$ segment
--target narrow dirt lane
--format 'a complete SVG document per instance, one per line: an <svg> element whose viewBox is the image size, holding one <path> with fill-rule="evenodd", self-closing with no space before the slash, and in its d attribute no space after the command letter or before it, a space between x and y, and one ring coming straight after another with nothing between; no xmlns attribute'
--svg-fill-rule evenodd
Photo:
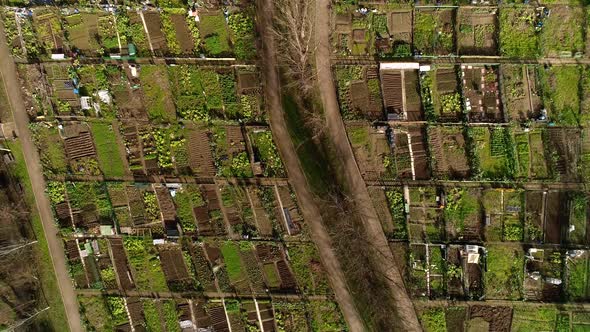
<svg viewBox="0 0 590 332"><path fill-rule="evenodd" d="M387 277L390 286L389 291L394 300L396 311L401 319L400 326L391 327L395 330L406 331L422 331L413 305L406 291L402 275L396 265L391 251L374 207L370 199L366 186L354 157L352 149L349 143L344 124L341 117L332 74L330 59L331 55L330 44L330 0L316 0L315 26L316 48L315 58L316 62L317 75L330 138L336 150L336 154L340 160L350 192L363 219L368 238L372 240L372 246L375 251L376 267L382 269L382 273Z"/></svg>
<svg viewBox="0 0 590 332"><path fill-rule="evenodd" d="M6 90L11 106L17 134L20 140L37 207L47 241L51 258L56 275L70 329L73 332L83 331L75 291L66 266L65 255L54 219L49 200L45 193L45 181L43 177L41 164L37 150L33 142L28 128L29 120L20 91L16 73L16 67L10 54L5 38L3 24L0 24L0 71L4 79Z"/></svg>
<svg viewBox="0 0 590 332"><path fill-rule="evenodd" d="M280 91L280 83L277 64L275 43L272 30L273 0L258 0L258 12L257 21L262 38L262 48L264 53L260 56L264 59L263 70L263 75L265 91L265 98L269 112L270 124L276 143L297 197L305 220L310 225L313 242L317 245L322 262L325 268L339 306L351 331L364 331L362 320L357 311L346 284L344 276L332 246L330 238L322 223L321 215L315 198L310 191L289 134L283 113Z"/></svg>

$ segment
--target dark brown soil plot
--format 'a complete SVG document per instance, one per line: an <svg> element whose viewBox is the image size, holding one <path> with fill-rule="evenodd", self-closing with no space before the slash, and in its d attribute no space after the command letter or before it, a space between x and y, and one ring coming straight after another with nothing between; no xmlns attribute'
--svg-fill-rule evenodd
<svg viewBox="0 0 590 332"><path fill-rule="evenodd" d="M196 129L190 131L188 138L188 143L189 163L192 173L199 176L215 176L215 169L211 150L206 130Z"/></svg>
<svg viewBox="0 0 590 332"><path fill-rule="evenodd" d="M138 133L137 128L134 124L122 122L121 132L125 144L126 152L126 156L130 170L136 175L145 175L142 152L142 150Z"/></svg>
<svg viewBox="0 0 590 332"><path fill-rule="evenodd" d="M140 298L131 297L126 299L127 303L127 306L131 320L136 330L142 328L144 324L144 319L142 314L143 312L143 306Z"/></svg>
<svg viewBox="0 0 590 332"><path fill-rule="evenodd" d="M567 226L567 222L561 222L569 219L566 211L567 195L563 192L553 191L547 193L546 197L545 216L545 243L560 244L564 238L564 236Z"/></svg>
<svg viewBox="0 0 590 332"><path fill-rule="evenodd" d="M393 223L386 196L384 190L378 187L368 187L368 192L371 198L372 202L375 207L378 216L381 222L383 229L386 234L392 234L394 230L392 226Z"/></svg>
<svg viewBox="0 0 590 332"><path fill-rule="evenodd" d="M188 28L186 22L185 15L179 14L172 14L170 17L175 29L176 33L176 37L179 43L182 54L192 54L194 47L194 42L191 33Z"/></svg>
<svg viewBox="0 0 590 332"><path fill-rule="evenodd" d="M274 332L275 330L275 324L272 304L269 302L259 302L258 304L258 308L264 331Z"/></svg>
<svg viewBox="0 0 590 332"><path fill-rule="evenodd" d="M404 114L403 103L403 89L402 72L397 70L393 71L381 71L381 78L383 94L384 103L386 111L390 119L404 119L403 112ZM350 90L354 92L354 89ZM395 118L390 117L395 116Z"/></svg>
<svg viewBox="0 0 590 332"><path fill-rule="evenodd" d="M230 331L228 323L227 318L223 305L220 303L216 303L214 304L210 304L207 309L208 314L210 318L214 331Z"/></svg>
<svg viewBox="0 0 590 332"><path fill-rule="evenodd" d="M162 186L158 186L154 188L157 198L159 207L164 221L174 221L176 218L176 210L173 201L167 188Z"/></svg>
<svg viewBox="0 0 590 332"><path fill-rule="evenodd" d="M168 49L164 33L163 32L161 24L161 20L159 14L154 12L145 12L144 17L151 42L153 48L156 55L164 55L168 53Z"/></svg>
<svg viewBox="0 0 590 332"><path fill-rule="evenodd" d="M403 42L411 44L412 40L412 11L393 11L388 17L388 29L391 36L394 42Z"/></svg>
<svg viewBox="0 0 590 332"><path fill-rule="evenodd" d="M206 307L206 303L201 300L197 300L193 302L193 309L196 322L194 322L197 328L202 329L206 329L212 326L212 323L211 318L205 309Z"/></svg>
<svg viewBox="0 0 590 332"><path fill-rule="evenodd" d="M562 181L577 181L579 177L578 174L578 162L581 149L581 134L579 129L575 128L547 128L548 138L548 144L553 152L557 153L559 157L556 164L556 170L559 174Z"/></svg>
<svg viewBox="0 0 590 332"><path fill-rule="evenodd" d="M417 179L430 179L430 171L428 155L426 144L426 129L423 127L420 128L410 128L409 133L411 141L412 154L413 158L415 177Z"/></svg>
<svg viewBox="0 0 590 332"><path fill-rule="evenodd" d="M113 94L114 102L117 107L119 117L123 119L133 119L141 121L147 121L148 119L147 114L145 110L143 90L132 88L132 85L140 83L138 79L132 77L128 68L121 68L122 70L115 75L109 77L109 82L111 86L111 91Z"/></svg>
<svg viewBox="0 0 590 332"><path fill-rule="evenodd" d="M64 144L67 156L71 161L85 157L95 157L96 154L91 134L88 127L85 125L72 124L64 127L65 136L64 140Z"/></svg>
<svg viewBox="0 0 590 332"><path fill-rule="evenodd" d="M470 319L481 317L490 324L489 329L490 332L500 332L504 331L508 332L510 329L512 318L512 308L508 307L475 305L470 307L469 316Z"/></svg>
<svg viewBox="0 0 590 332"><path fill-rule="evenodd" d="M363 117L372 120L379 120L383 118L382 100L380 96L371 91L368 83L372 81L376 83L379 78L379 74L376 67L366 67L364 71L364 78L361 80L351 82L348 96L351 107Z"/></svg>
<svg viewBox="0 0 590 332"><path fill-rule="evenodd" d="M481 266L478 264L467 263L466 266L465 277L466 275L466 287L468 292L471 297L477 298L483 295L483 281L482 283L483 272Z"/></svg>
<svg viewBox="0 0 590 332"><path fill-rule="evenodd" d="M448 307L445 312L447 328L447 332L464 332L464 323L466 318L467 308L465 307ZM480 331L483 332L485 331Z"/></svg>
<svg viewBox="0 0 590 332"><path fill-rule="evenodd" d="M243 94L251 92L251 90L260 88L260 80L258 74L254 72L238 72L238 78L239 94Z"/></svg>
<svg viewBox="0 0 590 332"><path fill-rule="evenodd" d="M424 115L422 110L421 99L419 91L419 81L418 72L414 70L408 70L404 72L405 103L407 116L407 120L412 121L424 121Z"/></svg>
<svg viewBox="0 0 590 332"><path fill-rule="evenodd" d="M127 257L124 250L123 246L123 242L121 238L110 238L109 241L110 246L113 257L114 265L118 280L120 285L123 290L133 290L135 286L131 276L131 272L128 265Z"/></svg>
<svg viewBox="0 0 590 332"><path fill-rule="evenodd" d="M160 259L164 273L168 282L186 281L191 279L188 273L180 247L177 245L158 245L158 251L160 255Z"/></svg>
<svg viewBox="0 0 590 332"><path fill-rule="evenodd" d="M465 140L460 128L445 128L440 127L433 128L429 131L431 147L433 155L434 163L433 171L438 177L445 178L453 178L457 179L466 178L469 174L470 169L465 150Z"/></svg>

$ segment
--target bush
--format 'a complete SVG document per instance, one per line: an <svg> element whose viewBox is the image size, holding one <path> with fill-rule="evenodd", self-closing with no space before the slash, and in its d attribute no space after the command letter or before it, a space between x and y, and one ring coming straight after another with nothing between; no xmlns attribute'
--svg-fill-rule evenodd
<svg viewBox="0 0 590 332"><path fill-rule="evenodd" d="M461 113L462 107L461 98L459 93L454 93L450 94L446 94L441 96L441 104L442 106L441 111L443 115L456 115Z"/></svg>
<svg viewBox="0 0 590 332"><path fill-rule="evenodd" d="M60 203L65 201L65 192L66 188L65 183L61 182L58 182L52 181L47 183L47 190L50 201L53 205Z"/></svg>
<svg viewBox="0 0 590 332"><path fill-rule="evenodd" d="M432 308L434 309L429 309L422 314L420 318L422 324L426 332L447 332L446 324L446 320L445 313L443 308Z"/></svg>

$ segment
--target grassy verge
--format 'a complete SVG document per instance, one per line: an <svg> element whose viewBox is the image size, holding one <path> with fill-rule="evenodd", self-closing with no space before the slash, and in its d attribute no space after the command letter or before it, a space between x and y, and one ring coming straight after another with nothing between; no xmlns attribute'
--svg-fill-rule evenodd
<svg viewBox="0 0 590 332"><path fill-rule="evenodd" d="M31 210L31 222L38 244L35 248L38 273L45 296L47 300L47 304L50 308L43 314L50 322L55 331L68 331L69 329L60 291L54 271L52 262L40 217L36 208L35 199L33 193L30 179L27 171L21 146L19 141L8 142L8 146L11 150L16 160L12 170L13 174L21 180L25 190L25 199Z"/></svg>
<svg viewBox="0 0 590 332"><path fill-rule="evenodd" d="M0 121L3 122L9 122L13 120L12 115L10 111L10 106L8 98L6 94L6 90L4 88L4 81L1 76L0 79L0 87L2 87L0 90Z"/></svg>
<svg viewBox="0 0 590 332"><path fill-rule="evenodd" d="M326 167L328 164L323 152L320 149L310 138L314 136L306 126L303 116L294 98L288 95L283 95L283 107L288 130L302 167L309 184L312 188L314 192L318 193L325 192L328 187L327 180L331 178Z"/></svg>

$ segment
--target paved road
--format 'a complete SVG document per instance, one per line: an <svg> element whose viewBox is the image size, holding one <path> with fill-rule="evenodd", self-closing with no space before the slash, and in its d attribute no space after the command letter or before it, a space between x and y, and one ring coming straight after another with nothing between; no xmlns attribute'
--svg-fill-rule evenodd
<svg viewBox="0 0 590 332"><path fill-rule="evenodd" d="M303 172L296 152L287 129L283 111L280 93L280 83L277 64L275 42L272 29L273 5L273 0L258 0L258 19L259 31L262 35L263 51L262 57L265 61L262 72L264 80L265 92L265 98L269 112L270 125L282 159L285 165L291 183L298 198L303 215L311 230L312 239L318 247L321 260L326 271L340 308L347 323L353 332L364 330L362 320L355 307L339 263L334 252L329 235L323 225L321 216L316 197L312 195Z"/></svg>
<svg viewBox="0 0 590 332"><path fill-rule="evenodd" d="M349 143L344 124L342 120L336 94L331 68L330 29L330 0L316 0L315 25L316 49L315 56L318 82L325 113L328 132L335 149L335 154L339 159L348 187L353 198L359 215L363 218L367 239L371 239L372 254L375 261L374 265L387 279L390 288L382 291L388 291L393 300L397 314L401 321L394 329L404 331L422 331L412 302L406 291L403 278L395 262L376 212L357 164L351 147Z"/></svg>
<svg viewBox="0 0 590 332"><path fill-rule="evenodd" d="M29 120L23 101L16 74L16 68L9 51L4 33L3 24L0 24L0 72L4 80L7 94L11 105L17 134L21 142L27 168L29 174L36 203L48 245L49 251L56 275L70 329L73 332L83 331L75 292L66 265L66 260L61 239L58 235L58 230L55 224L49 200L45 193L45 186L40 159L28 128Z"/></svg>

